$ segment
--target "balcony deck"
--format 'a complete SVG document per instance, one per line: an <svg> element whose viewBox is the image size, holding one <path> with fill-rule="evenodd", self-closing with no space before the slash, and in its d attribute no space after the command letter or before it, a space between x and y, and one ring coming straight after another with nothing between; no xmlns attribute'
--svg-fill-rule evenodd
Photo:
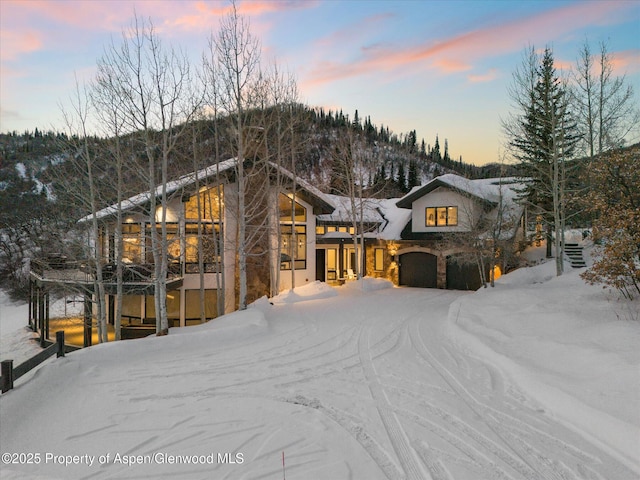
<svg viewBox="0 0 640 480"><path fill-rule="evenodd" d="M45 287L58 286L85 292L93 292L95 285L95 265L90 261L71 261L62 256L58 256L45 260L32 260L30 274L31 278L38 286ZM125 294L138 294L153 295L155 290L155 274L153 265L147 264L124 264L122 288ZM102 266L103 281L106 294L115 295L117 291L116 264L106 264ZM183 278L180 274L180 265L171 265L166 282L168 291L182 287Z"/></svg>

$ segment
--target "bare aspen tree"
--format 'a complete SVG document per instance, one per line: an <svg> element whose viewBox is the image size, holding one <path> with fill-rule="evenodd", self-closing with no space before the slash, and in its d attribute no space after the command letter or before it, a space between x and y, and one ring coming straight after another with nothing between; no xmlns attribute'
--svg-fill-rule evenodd
<svg viewBox="0 0 640 480"><path fill-rule="evenodd" d="M205 95L205 107L209 112L209 117L213 125L213 160L216 167L215 183L217 210L222 217L223 213L222 180L220 174L220 117L223 112L221 102L221 79L219 75L216 42L214 35L209 36L208 49L203 55L203 70L202 77ZM224 219L220 217L220 231L216 232L214 227L213 232L214 255L216 259L216 295L217 315L222 316L226 310L226 283L224 258L226 249Z"/></svg>
<svg viewBox="0 0 640 480"><path fill-rule="evenodd" d="M168 265L167 207L169 199L167 189L169 159L175 154L177 141L183 136L198 107L192 96L190 67L185 54L172 49L165 49L150 22L144 22L136 17L130 29L122 33L122 44L118 47L112 44L106 51L101 62L103 68L108 68L113 72L114 94L118 95L123 111L124 127L135 134L140 148L144 153L148 165L146 177L149 194L149 207L148 218L154 269L153 279L156 316L156 332L160 335L168 333L168 325L166 304Z"/></svg>
<svg viewBox="0 0 640 480"><path fill-rule="evenodd" d="M360 252L360 256L356 256L354 273L357 278L361 278L365 272L365 212L369 202L365 195L365 189L368 179L371 175L371 171L365 157L365 151L361 135L355 129L350 127L337 141L334 153L333 164L332 192L344 196L348 199L347 213L353 230L352 237L355 252ZM369 196L376 193L368 191Z"/></svg>
<svg viewBox="0 0 640 480"><path fill-rule="evenodd" d="M116 90L118 82L114 75L113 69L99 61L97 74L91 89L92 102L95 108L97 120L105 137L106 148L103 160L109 163L116 171L116 221L113 234L114 239L112 257L116 267L116 283L115 310L113 314L114 321L115 339L120 341L121 335L122 306L124 293L123 282L124 265L123 260L123 237L122 228L123 218L122 203L125 197L124 174L127 154L123 139L125 124L123 106ZM131 152L127 152L130 159Z"/></svg>
<svg viewBox="0 0 640 480"><path fill-rule="evenodd" d="M232 10L222 21L215 45L222 90L221 100L225 109L234 120L234 137L236 161L237 205L236 211L237 225L237 257L239 284L238 308L243 311L247 305L247 271L248 243L247 220L255 214L247 203L247 195L248 179L245 172L246 142L259 127L251 124L250 108L254 99L253 90L259 74L260 50L259 40L251 34L248 21L239 15L234 4Z"/></svg>
<svg viewBox="0 0 640 480"><path fill-rule="evenodd" d="M87 246L91 261L90 267L93 280L93 300L96 306L98 339L99 343L108 342L105 301L105 290L103 276L103 266L104 262L103 253L99 241L101 232L97 213L100 205L96 159L96 146L92 144L88 131L89 127L91 105L89 93L86 87L80 86L76 79L75 94L71 101L71 112L62 111L68 130L68 137L75 150L75 155L69 160L72 164L75 173L84 178L88 190L74 190L71 194L90 212L89 229L89 236Z"/></svg>
<svg viewBox="0 0 640 480"><path fill-rule="evenodd" d="M594 55L588 41L584 41L572 74L574 87L572 93L579 125L583 138L583 149L590 158L607 150L622 147L630 138L637 140L639 134L638 129L640 122L640 111L634 101L634 94L632 86L627 84L625 75L615 76L613 70L613 57L605 42L601 42L598 54Z"/></svg>

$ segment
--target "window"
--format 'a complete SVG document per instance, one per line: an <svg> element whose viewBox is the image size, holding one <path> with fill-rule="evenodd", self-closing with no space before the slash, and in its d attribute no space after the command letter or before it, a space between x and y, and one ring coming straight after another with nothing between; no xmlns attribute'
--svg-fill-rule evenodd
<svg viewBox="0 0 640 480"><path fill-rule="evenodd" d="M354 271L359 270L356 266L359 265L361 258L360 252L360 248L356 251L355 247L350 247L344 246L343 267L343 276L346 277L349 269Z"/></svg>
<svg viewBox="0 0 640 480"><path fill-rule="evenodd" d="M281 270L290 270L292 257L294 261L296 270L301 269L306 269L306 225L295 225L295 241L293 237L293 230L291 225L281 225Z"/></svg>
<svg viewBox="0 0 640 480"><path fill-rule="evenodd" d="M223 185L208 188L206 187L201 188L199 193L191 196L184 204L185 212L185 219L188 221L197 221L198 219L206 221L220 221L221 217L220 210L223 200ZM218 197L218 189L220 193Z"/></svg>
<svg viewBox="0 0 640 480"><path fill-rule="evenodd" d="M296 223L301 222L303 223L306 222L306 209L300 204L287 195L280 193L279 198L279 202L280 222L292 222L292 214L294 214ZM292 204L295 204L295 213L293 212L293 208L294 208Z"/></svg>
<svg viewBox="0 0 640 480"><path fill-rule="evenodd" d="M337 267L338 263L337 258L338 258L337 249L327 249L326 252L327 276L327 280L337 280Z"/></svg>
<svg viewBox="0 0 640 480"><path fill-rule="evenodd" d="M382 248L375 248L374 251L374 270L377 271L383 271L384 269L384 249Z"/></svg>
<svg viewBox="0 0 640 480"><path fill-rule="evenodd" d="M122 309L121 313L123 325L140 324L142 317L142 295L122 295Z"/></svg>
<svg viewBox="0 0 640 480"><path fill-rule="evenodd" d="M126 263L140 263L142 256L141 224L133 224L127 223L122 225L122 233L123 247L122 260Z"/></svg>
<svg viewBox="0 0 640 480"><path fill-rule="evenodd" d="M305 224L307 217L306 212L306 208L287 195L280 193L279 199L281 250L281 270L300 269L306 269L307 241Z"/></svg>
<svg viewBox="0 0 640 480"><path fill-rule="evenodd" d="M180 291L176 290L167 292L166 301L167 315L169 326L179 326L180 312ZM155 299L154 295L147 295L145 298L145 307L146 311L145 315L146 323L154 323L156 318Z"/></svg>
<svg viewBox="0 0 640 480"><path fill-rule="evenodd" d="M425 224L427 226L454 226L458 225L457 212L458 207L454 206L448 207L426 207Z"/></svg>
<svg viewBox="0 0 640 480"><path fill-rule="evenodd" d="M191 289L189 290L185 290L185 325L187 326L201 323L200 306L200 289ZM205 311L205 316L208 320L217 317L217 291L214 289L204 289Z"/></svg>
<svg viewBox="0 0 640 480"><path fill-rule="evenodd" d="M178 223L166 223L168 264L178 264L180 261L180 247L179 228ZM153 254L153 246L151 225L146 223L145 248L146 262L150 264L154 263ZM160 242L162 237L162 224L157 222L156 229L158 242Z"/></svg>
<svg viewBox="0 0 640 480"><path fill-rule="evenodd" d="M325 233L325 226L319 225L317 225L316 228L316 235L324 235Z"/></svg>
<svg viewBox="0 0 640 480"><path fill-rule="evenodd" d="M201 252L204 269L204 273L215 273L221 261L221 236L219 224L201 224L202 233L201 246ZM198 238L198 223L187 223L185 226L185 273L199 273Z"/></svg>

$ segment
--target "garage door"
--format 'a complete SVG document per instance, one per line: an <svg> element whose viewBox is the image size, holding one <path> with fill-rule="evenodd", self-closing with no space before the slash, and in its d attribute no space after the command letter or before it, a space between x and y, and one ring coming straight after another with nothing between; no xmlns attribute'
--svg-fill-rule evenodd
<svg viewBox="0 0 640 480"><path fill-rule="evenodd" d="M437 288L437 256L422 252L412 252L401 255L399 259L400 263L399 270L399 284L404 286L428 288Z"/></svg>
<svg viewBox="0 0 640 480"><path fill-rule="evenodd" d="M447 267L446 271L447 279L447 289L462 290L476 290L482 286L477 264L456 256L449 256L447 259Z"/></svg>

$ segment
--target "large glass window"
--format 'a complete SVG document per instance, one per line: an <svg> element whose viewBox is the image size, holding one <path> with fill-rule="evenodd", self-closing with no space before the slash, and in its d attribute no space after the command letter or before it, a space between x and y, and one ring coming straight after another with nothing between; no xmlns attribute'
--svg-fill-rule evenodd
<svg viewBox="0 0 640 480"><path fill-rule="evenodd" d="M126 263L140 263L142 259L142 239L141 235L142 231L140 224L132 224L126 223L122 225L122 233L123 245L122 260Z"/></svg>
<svg viewBox="0 0 640 480"><path fill-rule="evenodd" d="M185 219L188 221L197 221L198 219L206 221L220 221L221 217L220 207L222 206L224 197L223 192L223 185L212 187L203 187L199 193L191 196L185 203Z"/></svg>
<svg viewBox="0 0 640 480"><path fill-rule="evenodd" d="M454 206L444 207L427 207L425 217L425 226L456 226L458 223L458 207Z"/></svg>
<svg viewBox="0 0 640 480"><path fill-rule="evenodd" d="M142 295L122 295L122 324L133 324L140 323L142 318Z"/></svg>
<svg viewBox="0 0 640 480"><path fill-rule="evenodd" d="M168 321L170 326L179 326L180 314L180 293L178 290L175 290L167 292L166 303ZM156 316L155 301L155 297L148 294L145 298L145 306L146 312L145 317L147 322L152 320L155 321Z"/></svg>
<svg viewBox="0 0 640 480"><path fill-rule="evenodd" d="M280 193L279 197L281 252L281 270L300 269L306 269L307 251L306 218L307 220L306 208L287 195Z"/></svg>
<svg viewBox="0 0 640 480"><path fill-rule="evenodd" d="M211 273L216 272L221 260L221 234L219 224L201 224L202 233L200 254L202 258L205 273ZM185 226L185 269L186 273L199 273L198 223L187 223Z"/></svg>
<svg viewBox="0 0 640 480"><path fill-rule="evenodd" d="M179 229L178 223L166 223L167 239L168 264L176 264L180 262L180 252ZM148 223L146 227L145 248L146 263L153 263L152 233L151 227ZM161 241L162 227L160 223L155 224L159 242Z"/></svg>
<svg viewBox="0 0 640 480"><path fill-rule="evenodd" d="M280 222L292 222L292 214L294 214L296 223L301 222L303 223L307 221L306 214L306 208L297 202L287 195L280 193L279 198L279 202ZM295 214L294 212L294 205L295 207Z"/></svg>
<svg viewBox="0 0 640 480"><path fill-rule="evenodd" d="M306 225L295 225L295 238L294 240L293 229L291 225L281 225L281 270L291 270L292 257L294 262L296 269L306 269L306 254L307 250Z"/></svg>
<svg viewBox="0 0 640 480"><path fill-rule="evenodd" d="M201 322L200 295L200 289L185 290L185 325L189 326L190 325L198 324ZM217 317L217 291L214 289L207 289L204 291L205 309L205 316L207 320Z"/></svg>

